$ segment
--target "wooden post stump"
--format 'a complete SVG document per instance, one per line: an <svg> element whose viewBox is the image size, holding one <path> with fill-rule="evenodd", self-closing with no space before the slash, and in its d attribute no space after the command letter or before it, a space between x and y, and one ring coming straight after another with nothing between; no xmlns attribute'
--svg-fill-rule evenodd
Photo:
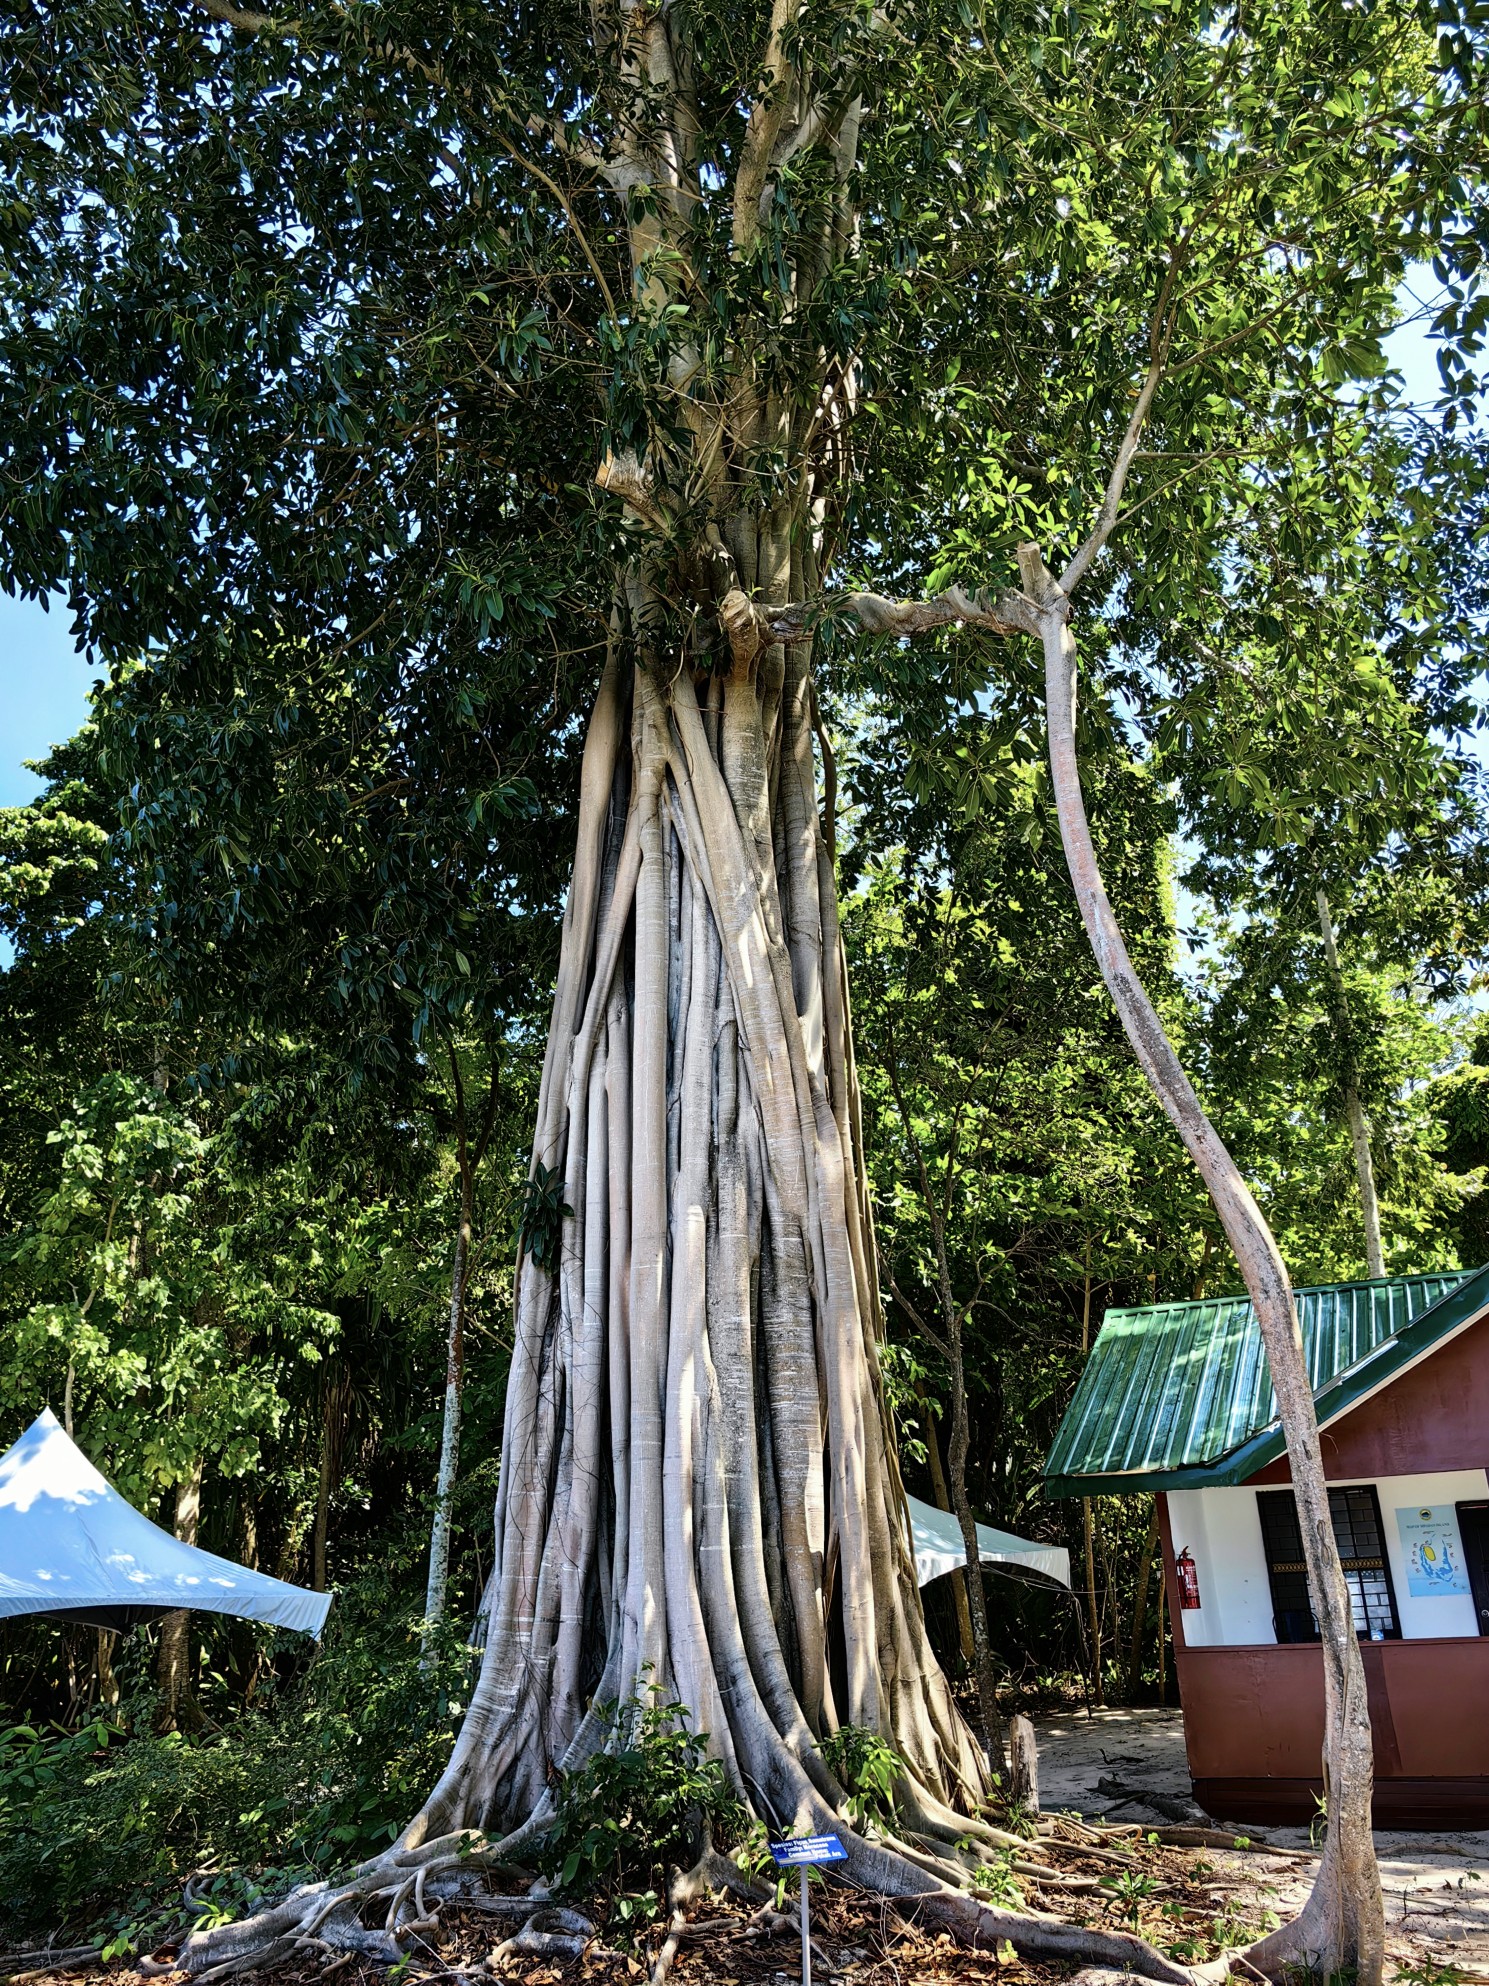
<svg viewBox="0 0 1489 1986"><path fill-rule="evenodd" d="M1024 1715L1015 1715L1009 1720L1010 1788L1013 1800L1027 1812L1039 1812L1038 1761L1036 1738L1031 1721Z"/></svg>

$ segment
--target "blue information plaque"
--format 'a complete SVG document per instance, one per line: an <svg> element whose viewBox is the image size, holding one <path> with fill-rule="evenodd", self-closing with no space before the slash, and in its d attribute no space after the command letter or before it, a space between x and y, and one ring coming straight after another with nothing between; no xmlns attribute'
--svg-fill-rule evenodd
<svg viewBox="0 0 1489 1986"><path fill-rule="evenodd" d="M847 1852L836 1835L821 1835L770 1843L770 1853L778 1866L787 1867L805 1864L829 1863L847 1859Z"/></svg>

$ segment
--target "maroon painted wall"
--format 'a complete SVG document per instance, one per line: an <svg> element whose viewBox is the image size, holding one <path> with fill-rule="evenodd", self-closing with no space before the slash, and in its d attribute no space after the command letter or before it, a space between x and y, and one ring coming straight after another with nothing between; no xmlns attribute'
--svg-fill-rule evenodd
<svg viewBox="0 0 1489 1986"><path fill-rule="evenodd" d="M1311 1644L1189 1648L1184 1644L1167 1497L1158 1496L1164 1577L1171 1618L1188 1759L1197 1802L1218 1819L1283 1824L1307 1823L1316 1814L1324 1720L1321 1650ZM1426 1829L1489 1826L1489 1636L1362 1644L1374 1743L1376 1825Z"/></svg>
<svg viewBox="0 0 1489 1986"><path fill-rule="evenodd" d="M1489 1320L1486 1316L1321 1433L1326 1475L1338 1480L1489 1467ZM1258 1485L1290 1482L1290 1468L1284 1456L1250 1479Z"/></svg>

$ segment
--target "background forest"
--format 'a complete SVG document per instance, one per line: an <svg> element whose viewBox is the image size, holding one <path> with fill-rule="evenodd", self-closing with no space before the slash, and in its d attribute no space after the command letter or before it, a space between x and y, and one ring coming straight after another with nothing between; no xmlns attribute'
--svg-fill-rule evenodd
<svg viewBox="0 0 1489 1986"><path fill-rule="evenodd" d="M32 803L0 819L0 1447L49 1403L119 1490L182 1537L337 1595L323 1646L200 1617L127 1635L0 1622L0 1909L16 1932L102 1925L147 1952L157 1908L230 1918L287 1872L330 1868L386 1846L430 1790L465 1708L492 1529L518 1252L552 1260L569 1217L561 1175L528 1166L578 810L581 743L626 573L650 572L660 626L718 645L702 474L746 376L763 403L726 517L751 533L819 475L822 545L812 545L809 766L838 868L895 1426L911 1490L942 1502L960 1376L971 1499L984 1520L1071 1548L1075 1603L992 1580L992 1641L1005 1704L1156 1698L1169 1685L1144 1500L1042 1501L1041 1461L1107 1309L1241 1287L1209 1202L1129 1049L1082 929L1053 814L1038 660L957 589L1011 584L1017 546L1084 544L1133 406L1124 512L1081 605L1080 768L1102 868L1136 964L1300 1284L1366 1272L1353 1126L1366 1125L1391 1273L1489 1258L1489 894L1479 733L1485 593L1483 9L1286 3L1263 10L824 5L770 45L803 82L746 118L769 8L673 8L697 44L687 195L638 258L663 203L622 156L657 88L586 81L598 44L587 9L333 6L280 21L215 0L155 13L108 1L16 7L0 29L0 585L66 609L109 680ZM1385 349L1418 281L1440 365L1441 403L1413 408ZM829 588L883 587L925 604L921 641L835 622ZM950 1672L969 1683L955 1593L936 1594L931 1628Z"/></svg>
<svg viewBox="0 0 1489 1986"><path fill-rule="evenodd" d="M123 1637L21 1621L0 1626L2 1892L20 1924L99 1907L138 1942L157 1901L190 1874L225 1907L277 1868L328 1865L387 1840L444 1757L471 1673L467 1639L487 1568L515 1256L562 1217L525 1167L562 890L574 712L548 711L541 772L464 801L471 722L462 693L426 683L402 733L364 723L308 671L293 705L237 710L197 734L154 675L136 670L96 695L92 723L46 761L37 803L4 812L0 918L16 954L0 982L3 1251L0 1439L11 1440L48 1401L127 1496L198 1543L337 1595L323 1649L247 1624L192 1616L184 1642L151 1628ZM1038 778L986 805L949 775L915 778L915 747L885 708L845 696L838 712L840 853L896 1415L911 1489L944 1504L949 1389L937 1245L964 1329L969 1488L981 1519L1070 1547L1077 1602L992 1580L992 1630L1007 1707L1061 1700L1153 1701L1171 1685L1145 1499L1047 1504L1038 1493L1042 1458L1108 1305L1219 1294L1240 1287L1208 1202L1131 1057L1087 950ZM1472 995L1484 939L1475 876L1479 776L1473 756L1440 760L1440 857L1382 860L1335 910L1344 976L1329 975L1318 930L1256 855L1225 844L1225 812L1202 795L1185 821L1182 772L1114 723L1088 776L1108 876L1139 961L1303 1282L1363 1274L1363 1230L1343 1098L1353 1081L1370 1118L1388 1267L1394 1273L1484 1259L1489 1032ZM445 1619L422 1638L453 1288L459 1277L466 1465L454 1489ZM190 753L193 902L173 900L181 843L161 859L175 756ZM968 1674L951 1581L930 1594L934 1635L951 1670ZM250 836L259 913L233 922L220 898ZM506 763L538 765L538 746L520 737Z"/></svg>

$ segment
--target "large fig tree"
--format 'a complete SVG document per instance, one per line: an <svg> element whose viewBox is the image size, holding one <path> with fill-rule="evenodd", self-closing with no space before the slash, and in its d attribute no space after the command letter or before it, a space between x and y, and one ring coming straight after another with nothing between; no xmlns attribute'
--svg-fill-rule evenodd
<svg viewBox="0 0 1489 1986"><path fill-rule="evenodd" d="M1267 12L840 0L519 0L509 7L95 3L20 8L5 25L4 577L31 592L66 583L84 630L111 659L142 653L219 715L213 749L231 752L247 684L287 668L283 735L295 733L292 655L312 651L367 724L463 653L472 679L451 720L465 747L503 700L529 722L528 765L561 740L577 657L591 672L573 868L533 1152L482 1674L450 1765L396 1850L352 1879L206 1942L200 1961L295 1938L380 1892L394 1921L431 1871L476 1852L514 1854L548 1819L553 1779L611 1736L598 1707L658 1684L702 1731L756 1811L779 1827L846 1825L820 1741L845 1721L880 1732L905 1760L893 1836L848 1832L851 1873L959 1930L1180 1979L1185 1970L1135 1941L988 1909L960 1884L989 1768L926 1644L877 1366L878 1300L837 907L830 697L901 695L931 724L950 693L988 714L972 774L994 790L1048 697L1053 785L1081 910L1139 1056L1203 1169L1260 1308L1298 1483L1329 1686L1330 1849L1306 1920L1260 1955L1380 1971L1381 1907L1369 1842L1370 1734L1285 1270L1131 973L1093 861L1077 785L1072 594L1084 580L1093 643L1138 702L1155 694L1155 655L1200 600L1219 605L1199 655L1224 670L1228 539L1242 527L1351 540L1372 521L1355 462L1385 421L1378 346L1406 260L1424 239L1453 254L1474 134L1472 44L1407 12L1298 0ZM220 854L245 880L220 917L252 914L256 852L229 833ZM190 781L158 794L162 819L192 811Z"/></svg>

